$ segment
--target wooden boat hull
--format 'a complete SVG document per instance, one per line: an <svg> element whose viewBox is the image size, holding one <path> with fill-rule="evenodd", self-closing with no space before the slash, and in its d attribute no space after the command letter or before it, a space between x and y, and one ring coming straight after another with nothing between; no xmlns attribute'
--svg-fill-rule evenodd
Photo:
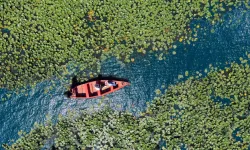
<svg viewBox="0 0 250 150"><path fill-rule="evenodd" d="M128 85L130 85L130 83L125 81L109 80L95 80L97 81L93 81L82 84L75 87L70 90L72 94L70 97L71 98L93 98L103 96L109 94L118 90ZM114 85L110 85L109 82L113 82L116 84ZM101 87L97 88L99 87L95 87L99 85Z"/></svg>

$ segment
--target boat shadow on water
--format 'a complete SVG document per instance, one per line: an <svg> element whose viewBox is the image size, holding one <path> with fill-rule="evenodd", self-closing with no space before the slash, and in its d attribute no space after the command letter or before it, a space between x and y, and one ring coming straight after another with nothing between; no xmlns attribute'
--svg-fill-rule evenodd
<svg viewBox="0 0 250 150"><path fill-rule="evenodd" d="M70 87L70 89L71 89L79 85L84 84L88 82L100 80L113 80L122 81L129 82L129 80L124 78L121 78L110 75L111 76L106 76L98 75L98 77L92 78L86 81L80 82L79 80L78 82L77 76L74 76L71 81L72 83ZM67 98L71 98L70 97L72 94L69 89L68 91L64 92L64 94Z"/></svg>

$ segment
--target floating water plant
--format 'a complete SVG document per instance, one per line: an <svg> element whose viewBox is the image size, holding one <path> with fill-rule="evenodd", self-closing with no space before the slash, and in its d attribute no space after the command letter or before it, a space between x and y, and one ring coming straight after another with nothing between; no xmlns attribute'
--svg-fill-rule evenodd
<svg viewBox="0 0 250 150"><path fill-rule="evenodd" d="M161 90L160 89L156 89L155 92L158 96L159 95L161 94Z"/></svg>
<svg viewBox="0 0 250 150"><path fill-rule="evenodd" d="M1 64L0 71L0 87L5 87L9 89L13 89L19 87L24 87L32 83L36 83L54 76L60 78L64 78L67 73L63 66L73 64L70 69L75 71L82 80L88 77L81 75L88 70L98 73L99 63L101 58L106 58L113 56L126 62L134 62L129 56L137 51L143 54L147 53L148 49L159 50L163 53L172 48L176 48L175 41L185 42L186 41L194 41L198 38L192 36L197 30L192 31L189 26L190 23L193 19L206 18L212 22L215 22L220 19L221 14L243 4L248 8L248 0L240 1L242 0L207 1L201 0L188 2L184 0L178 1L153 0L145 1L131 0L133 1L121 0L113 0L101 1L97 0L67 1L52 1L50 0L34 2L30 0L22 1L7 1L1 2L0 8L3 15L0 16L1 25L0 44L1 53L0 60Z"/></svg>
<svg viewBox="0 0 250 150"><path fill-rule="evenodd" d="M151 104L147 103L147 110L137 117L125 112L119 112L106 108L102 111L89 113L85 111L79 114L70 115L64 117L60 116L57 123L53 124L49 121L46 125L38 124L32 129L30 133L24 134L12 145L3 145L5 149L39 149L43 147L47 141L53 139L53 143L48 147L58 149L85 149L89 148L100 149L158 149L164 140L167 149L180 149L181 146L188 149L246 149L250 144L249 128L250 112L250 105L249 101L250 95L250 68L248 63L240 64L232 63L231 66L222 70L215 69L211 66L206 77L200 78L196 80L190 77L185 81L169 86L164 94L154 99ZM235 134L241 140L231 137ZM227 103L222 102L227 99Z"/></svg>

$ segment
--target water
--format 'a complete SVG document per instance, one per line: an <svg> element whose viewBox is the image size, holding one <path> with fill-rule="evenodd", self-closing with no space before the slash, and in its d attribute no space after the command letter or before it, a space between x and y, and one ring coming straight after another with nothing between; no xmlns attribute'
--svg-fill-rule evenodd
<svg viewBox="0 0 250 150"><path fill-rule="evenodd" d="M207 29L200 29L198 36L198 40L190 45L177 45L176 51L176 55L172 55L172 51L166 56L166 60L159 61L153 54L139 55L135 57L135 63L124 64L112 58L103 63L101 71L103 75L113 75L118 77L127 78L131 81L131 86L127 87L109 95L103 99L94 99L83 101L77 101L65 98L63 94L63 85L57 84L58 88L53 90L46 94L44 92L44 88L50 86L52 82L46 81L39 84L25 96L25 93L12 95L8 100L0 103L0 144L7 143L12 139L17 140L19 130L29 131L35 122L43 122L48 114L54 118L60 114L64 114L69 110L74 110L87 109L90 111L98 110L105 104L110 105L113 109L120 110L127 110L137 115L146 108L146 102L150 102L156 95L155 90L160 89L163 93L165 88L172 84L179 82L178 75L184 75L186 71L195 75L197 70L203 75L207 74L203 71L208 68L210 64L222 67L233 61L239 62L239 57L246 57L245 52L250 53L250 21L250 10L244 14L242 8L226 14L225 17L226 21L213 27L204 20L194 22L199 23L201 27L205 27ZM7 91L3 89L0 92L0 97L3 97ZM213 29L214 33L209 32Z"/></svg>

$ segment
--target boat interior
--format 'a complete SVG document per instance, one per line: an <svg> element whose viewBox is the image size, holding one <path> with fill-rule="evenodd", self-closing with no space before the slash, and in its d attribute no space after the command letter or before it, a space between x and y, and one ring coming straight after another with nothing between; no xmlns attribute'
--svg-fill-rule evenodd
<svg viewBox="0 0 250 150"><path fill-rule="evenodd" d="M115 86L114 84L114 86L105 84L105 81L94 81L92 82L91 82L87 84L83 87L84 86L77 86L79 87L75 88L76 92L75 90L76 97L90 97L99 96L109 92L112 90L112 91L120 86L119 82L118 84L117 82ZM98 84L100 85L100 88L96 88L95 85Z"/></svg>

